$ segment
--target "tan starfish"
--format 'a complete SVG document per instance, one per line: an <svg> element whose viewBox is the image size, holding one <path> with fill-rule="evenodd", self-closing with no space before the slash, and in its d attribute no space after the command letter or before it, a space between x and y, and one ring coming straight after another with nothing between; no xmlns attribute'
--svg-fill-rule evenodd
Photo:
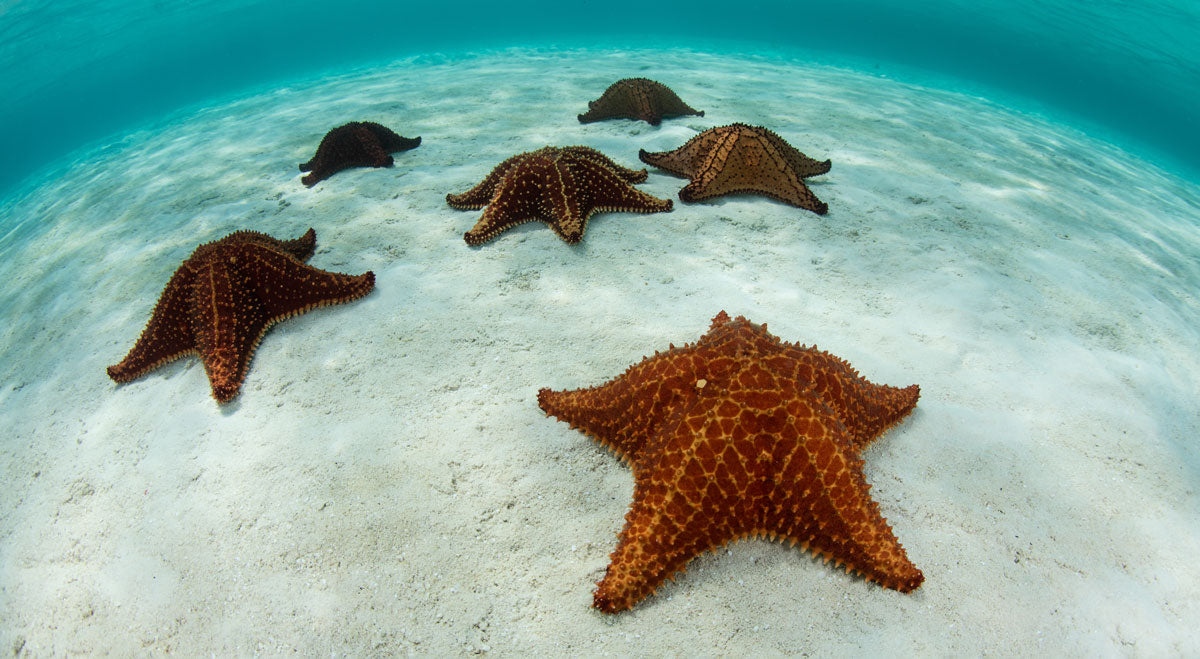
<svg viewBox="0 0 1200 659"><path fill-rule="evenodd" d="M817 198L804 183L804 178L824 174L830 170L831 161L815 161L793 147L774 132L761 127L737 123L705 130L674 151L652 153L641 149L638 156L643 162L692 179L679 193L679 198L687 203L738 192L758 193L824 215L829 207Z"/></svg>

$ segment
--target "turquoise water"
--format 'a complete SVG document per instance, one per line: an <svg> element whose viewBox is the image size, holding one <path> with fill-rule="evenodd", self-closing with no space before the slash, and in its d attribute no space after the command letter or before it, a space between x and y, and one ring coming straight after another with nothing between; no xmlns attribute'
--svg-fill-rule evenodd
<svg viewBox="0 0 1200 659"><path fill-rule="evenodd" d="M1200 398L1200 187L1186 160L1186 20L1145 18L1163 28L1122 32L1138 20L1131 10L1037 6L1006 16L944 6L940 19L847 8L614 8L588 2L570 15L453 7L352 11L277 4L94 7L6 5L6 104L20 128L4 132L9 190L0 194L0 483L0 647L17 656L324 654L665 655L696 647L729 654L1106 656L1200 654L1199 533ZM537 407L537 390L599 384L653 351L695 340L720 309L763 323L784 340L821 345L880 383L921 385L919 409L865 456L873 495L928 582L909 595L870 586L786 544L749 540L706 555L627 616L603 618L589 607L632 496L632 470ZM809 182L831 211L823 217L763 197L743 194L654 214L599 213L581 244L568 247L539 221L518 226L481 249L462 240L480 214L447 207L445 194L467 190L507 157L548 144L585 144L634 167L639 149L672 150L707 128L736 121L765 125L834 168ZM238 400L218 406L199 359L181 359L120 387L105 374L140 333L166 281L197 245L243 228L288 238L317 231L316 268L377 275L370 296L281 322L264 339ZM297 171L329 128L353 118L379 120L424 142L387 169L354 168L308 189ZM614 79L653 74L707 114L649 125L628 119L581 125L574 117ZM654 168L638 190L675 200L683 180Z"/></svg>
<svg viewBox="0 0 1200 659"><path fill-rule="evenodd" d="M171 110L274 81L429 51L456 51L518 45L686 46L721 51L767 51L913 78L928 73L953 76L952 85L1060 116L1194 180L1200 167L1200 3L1188 0L1146 2L1092 1L940 1L914 4L865 0L831 3L770 1L609 4L590 0L568 3L470 1L421 3L352 0L344 3L212 0L180 6L155 0L107 3L9 0L0 4L0 85L5 99L0 114L5 130L0 168L0 193L82 144L98 143Z"/></svg>

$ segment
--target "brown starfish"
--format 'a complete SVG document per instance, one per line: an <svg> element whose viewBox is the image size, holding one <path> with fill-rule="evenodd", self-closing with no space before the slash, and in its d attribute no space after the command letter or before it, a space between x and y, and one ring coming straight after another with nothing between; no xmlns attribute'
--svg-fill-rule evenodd
<svg viewBox="0 0 1200 659"><path fill-rule="evenodd" d="M625 212L648 213L672 210L673 202L654 197L633 188L630 184L645 181L647 171L623 168L595 149L581 146L555 147L546 146L535 151L519 154L503 161L478 185L462 194L447 194L447 203L454 208L472 210L488 206L476 225L463 235L468 245L480 245L511 227L533 220L544 221L567 244L579 243L585 231L588 219L596 212Z"/></svg>
<svg viewBox="0 0 1200 659"><path fill-rule="evenodd" d="M611 561L594 595L594 606L608 613L629 609L683 569L693 557L741 538L765 536L798 545L888 588L907 593L922 584L923 573L912 564L870 495L860 456L864 448L913 410L920 393L916 384L903 389L870 383L840 358L814 348L784 342L742 317L731 319L723 310L713 318L710 330L695 343L654 354L602 386L570 391L539 390L539 407L592 437L631 465L635 482L633 501Z"/></svg>
<svg viewBox="0 0 1200 659"><path fill-rule="evenodd" d="M382 124L371 122L350 122L331 130L325 135L312 159L299 165L300 172L312 172L302 178L302 182L309 187L339 171L351 167L391 167L395 162L390 153L412 149L420 145L422 138L404 138Z"/></svg>
<svg viewBox="0 0 1200 659"><path fill-rule="evenodd" d="M180 357L198 353L209 378L213 396L219 402L227 402L238 394L256 347L267 330L277 322L317 307L346 302L366 295L374 287L374 275L370 271L358 276L329 272L304 264L315 250L315 232L311 228L297 240L281 241L259 232L239 231L213 242L200 245L175 271L162 293L148 323L132 349L120 363L108 367L107 374L116 382L125 383Z"/></svg>
<svg viewBox="0 0 1200 659"><path fill-rule="evenodd" d="M695 110L682 101L670 88L658 82L644 78L626 78L618 81L609 86L597 101L589 101L589 111L577 117L582 124L612 118L625 118L646 121L653 125L660 125L661 119L687 115L704 116L704 112Z"/></svg>
<svg viewBox="0 0 1200 659"><path fill-rule="evenodd" d="M817 198L804 183L804 178L827 173L831 167L831 161L816 161L794 148L779 136L766 128L737 123L706 130L673 151L652 153L641 149L638 156L643 162L692 179L679 193L679 198L687 203L737 192L754 192L824 215L829 207Z"/></svg>

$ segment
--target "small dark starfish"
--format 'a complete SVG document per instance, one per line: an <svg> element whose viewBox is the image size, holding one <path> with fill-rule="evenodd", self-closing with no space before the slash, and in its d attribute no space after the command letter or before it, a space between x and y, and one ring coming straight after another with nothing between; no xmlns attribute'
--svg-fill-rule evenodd
<svg viewBox="0 0 1200 659"><path fill-rule="evenodd" d="M807 156L790 145L778 135L765 128L737 123L706 130L673 151L652 153L641 149L638 156L643 162L692 179L679 193L679 198L687 203L738 192L751 192L765 195L786 203L824 215L829 207L817 198L804 183L804 178L827 173L831 167L831 160L818 161Z"/></svg>
<svg viewBox="0 0 1200 659"><path fill-rule="evenodd" d="M466 193L446 195L447 203L457 209L473 210L487 206L486 210L473 228L463 235L468 245L480 245L511 227L533 220L545 221L568 245L578 243L582 238L589 218L595 213L608 211L648 213L672 210L672 201L657 198L633 188L630 184L646 181L647 171L623 168L595 149L580 146L548 147L508 158L499 165L480 183Z"/></svg>
<svg viewBox="0 0 1200 659"><path fill-rule="evenodd" d="M322 140L313 158L309 161L299 165L300 171L310 173L302 178L302 182L309 187L343 169L362 166L379 167L390 167L395 163L391 153L412 149L420 145L422 138L404 138L385 126L372 122L350 122L329 131Z"/></svg>
<svg viewBox="0 0 1200 659"><path fill-rule="evenodd" d="M620 80L608 87L598 100L589 102L589 111L577 117L582 124L612 118L625 118L646 121L653 125L660 125L661 119L687 115L704 116L704 112L695 110L682 101L672 90L660 83L644 78L629 78Z"/></svg>

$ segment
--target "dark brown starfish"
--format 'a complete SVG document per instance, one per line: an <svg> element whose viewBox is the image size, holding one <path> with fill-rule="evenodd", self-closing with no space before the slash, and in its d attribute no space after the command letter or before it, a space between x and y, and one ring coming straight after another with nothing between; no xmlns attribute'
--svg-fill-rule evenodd
<svg viewBox="0 0 1200 659"><path fill-rule="evenodd" d="M645 181L647 171L623 168L598 151L584 146L547 147L507 158L480 183L466 193L446 195L447 203L454 208L472 210L488 206L475 226L463 235L469 245L480 245L511 227L533 220L545 221L568 245L577 243L582 239L589 218L595 213L608 211L648 213L672 210L672 201L657 198L635 189L629 184Z"/></svg>
<svg viewBox="0 0 1200 659"><path fill-rule="evenodd" d="M653 125L659 125L662 119L686 115L704 116L704 112L695 110L682 101L670 88L658 82L644 78L629 78L620 80L608 87L598 100L589 102L589 111L577 117L582 124L612 118L625 118L646 121Z"/></svg>
<svg viewBox="0 0 1200 659"><path fill-rule="evenodd" d="M315 232L311 228L297 240L281 241L265 234L251 231L238 231L212 243L201 244L170 278L141 336L121 363L108 367L107 374L116 382L125 383L184 355L199 354L208 375L213 395L219 402L227 402L238 394L257 346L268 329L275 323L318 307L346 302L364 296L374 288L373 272L355 276L325 271L303 263L315 252Z"/></svg>
<svg viewBox="0 0 1200 659"><path fill-rule="evenodd" d="M299 165L300 171L310 173L302 178L302 182L309 187L339 171L351 167L391 167L395 161L391 153L412 149L420 145L422 138L404 138L383 125L372 122L350 122L329 131L322 140L313 158L309 161Z"/></svg>

